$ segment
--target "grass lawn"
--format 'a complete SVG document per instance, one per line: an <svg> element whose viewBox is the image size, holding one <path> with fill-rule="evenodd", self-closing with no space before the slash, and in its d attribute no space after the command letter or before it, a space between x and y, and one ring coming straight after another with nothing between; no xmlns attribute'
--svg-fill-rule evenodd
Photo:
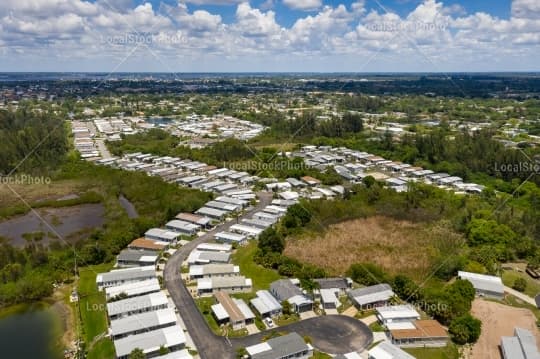
<svg viewBox="0 0 540 359"><path fill-rule="evenodd" d="M278 326L282 326L296 322L300 320L299 316L296 314L293 314L289 315L282 315L274 319L274 321Z"/></svg>
<svg viewBox="0 0 540 359"><path fill-rule="evenodd" d="M254 262L253 259L255 253L257 249L257 245L256 241L251 241L248 245L238 248L233 255L233 263L240 266L240 272L245 276L252 279L253 283L253 290L268 289L270 285L270 283L281 278L281 277L276 271L262 267Z"/></svg>
<svg viewBox="0 0 540 359"><path fill-rule="evenodd" d="M375 322L371 324L370 323L369 328L374 332L384 332L385 330L385 329L379 322Z"/></svg>
<svg viewBox="0 0 540 359"><path fill-rule="evenodd" d="M83 332L83 339L85 343L89 358L99 358L103 359L114 358L114 349L111 342L107 344L105 340L101 340L94 343L95 337L106 332L108 328L106 310L106 302L104 293L98 291L96 284L96 279L97 273L108 271L112 268L112 264L101 264L101 265L82 267L79 271L80 278L79 279L78 291L80 300L80 310Z"/></svg>
<svg viewBox="0 0 540 359"><path fill-rule="evenodd" d="M524 278L527 282L527 286L524 293L529 296L534 298L538 294L540 293L540 282L532 278L528 274L512 270L505 270L502 274L502 279L503 283L507 286L512 287L514 283L517 278Z"/></svg>
<svg viewBox="0 0 540 359"><path fill-rule="evenodd" d="M222 332L212 313L211 306L216 303L213 297L209 297L205 298L199 298L195 299L196 304L199 309L205 318L210 327L214 332L214 333L218 335L222 335Z"/></svg>
<svg viewBox="0 0 540 359"><path fill-rule="evenodd" d="M330 359L333 357L329 355L328 354L317 351L314 351L313 356L310 358L315 359Z"/></svg>
<svg viewBox="0 0 540 359"><path fill-rule="evenodd" d="M404 350L418 359L459 359L459 352L457 346L451 343L449 343L446 347L440 348L403 348Z"/></svg>
<svg viewBox="0 0 540 359"><path fill-rule="evenodd" d="M103 338L98 341L93 345L92 350L88 352L87 359L92 359L115 358L115 351L113 343L111 339L107 338Z"/></svg>

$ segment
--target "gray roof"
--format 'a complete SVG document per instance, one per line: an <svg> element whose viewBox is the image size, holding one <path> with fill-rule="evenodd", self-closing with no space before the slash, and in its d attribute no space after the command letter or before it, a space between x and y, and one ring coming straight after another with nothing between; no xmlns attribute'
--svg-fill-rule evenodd
<svg viewBox="0 0 540 359"><path fill-rule="evenodd" d="M172 325L176 324L176 316L174 310L170 308L162 309L161 310L146 312L122 318L116 320L112 320L110 325L113 337L121 335L159 326L164 326L168 324Z"/></svg>
<svg viewBox="0 0 540 359"><path fill-rule="evenodd" d="M155 251L146 250L130 249L124 249L119 253L118 258L117 256L118 261L141 262L146 262L152 264L156 262L158 257Z"/></svg>
<svg viewBox="0 0 540 359"><path fill-rule="evenodd" d="M165 328L130 336L120 339L114 341L114 345L116 350L116 355L120 357L129 355L135 348L141 349L145 354L158 351L161 346L170 347L185 344L185 336L182 329L179 325L169 327Z"/></svg>
<svg viewBox="0 0 540 359"><path fill-rule="evenodd" d="M250 302L260 314L264 314L277 311L281 311L282 307L280 303L277 300L269 291L265 290L260 290L256 292L257 297L251 300Z"/></svg>
<svg viewBox="0 0 540 359"><path fill-rule="evenodd" d="M385 283L383 283L367 287L360 288L349 291L349 297L353 298L359 305L364 305L377 302L389 300L394 294L390 285Z"/></svg>
<svg viewBox="0 0 540 359"><path fill-rule="evenodd" d="M286 357L293 354L302 352L308 350L309 348L300 335L294 332L293 332L286 335L270 339L266 342L271 348L271 350L265 351L255 354L250 357L253 359L273 359Z"/></svg>
<svg viewBox="0 0 540 359"><path fill-rule="evenodd" d="M518 337L501 337L501 349L504 358L509 359L527 359L524 355Z"/></svg>
<svg viewBox="0 0 540 359"><path fill-rule="evenodd" d="M459 271L458 273L458 277L464 280L467 280L471 282L474 288L478 291L496 293L500 294L504 294L504 287L502 281L500 277L493 276L474 273Z"/></svg>
<svg viewBox="0 0 540 359"><path fill-rule="evenodd" d="M284 301L294 296L299 295L304 295L300 288L293 284L290 279L281 279L271 283L270 290L275 297L280 301Z"/></svg>
<svg viewBox="0 0 540 359"><path fill-rule="evenodd" d="M314 279L314 282L318 283L320 289L331 289L335 288L340 289L344 289L348 288L348 283L346 278L317 278L319 279Z"/></svg>
<svg viewBox="0 0 540 359"><path fill-rule="evenodd" d="M540 359L540 354L538 350L537 345L536 339L530 331L522 328L516 327L514 331L515 335L518 339L525 358L528 359Z"/></svg>
<svg viewBox="0 0 540 359"><path fill-rule="evenodd" d="M155 292L157 293L152 293L141 296L133 297L113 302L107 303L107 310L110 317L125 313L131 312L138 311L162 305L166 305L168 302L166 297L163 292Z"/></svg>
<svg viewBox="0 0 540 359"><path fill-rule="evenodd" d="M384 341L369 350L369 355L373 355L372 356L377 359L382 358L388 358L390 357L394 359L415 359L415 357L409 354L398 347L394 345L388 341Z"/></svg>
<svg viewBox="0 0 540 359"><path fill-rule="evenodd" d="M105 273L101 273L97 275L96 280L97 283L111 282L116 281L132 281L139 280L148 279L156 277L156 274L154 266L144 266L146 267L141 267L125 269L115 270Z"/></svg>

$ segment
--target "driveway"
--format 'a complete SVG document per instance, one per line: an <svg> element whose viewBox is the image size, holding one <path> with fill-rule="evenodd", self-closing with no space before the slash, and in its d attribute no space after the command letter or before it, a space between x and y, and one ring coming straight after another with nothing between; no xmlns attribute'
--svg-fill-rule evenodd
<svg viewBox="0 0 540 359"><path fill-rule="evenodd" d="M523 301L536 307L536 304L535 299L527 295L512 288L505 286L504 289L504 291L514 296Z"/></svg>

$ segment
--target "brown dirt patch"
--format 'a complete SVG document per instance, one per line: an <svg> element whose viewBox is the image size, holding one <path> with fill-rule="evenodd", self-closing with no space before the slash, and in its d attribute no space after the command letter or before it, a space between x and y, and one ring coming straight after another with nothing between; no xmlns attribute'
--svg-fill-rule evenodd
<svg viewBox="0 0 540 359"><path fill-rule="evenodd" d="M472 351L466 357L470 359L500 359L501 355L499 350L499 346L502 336L512 336L515 327L520 327L531 331L537 337L537 343L540 343L540 333L536 325L536 318L532 312L527 309L511 307L506 305L481 299L477 299L473 301L471 314L482 321L482 333L477 343L473 346Z"/></svg>
<svg viewBox="0 0 540 359"><path fill-rule="evenodd" d="M311 263L325 268L333 275L343 275L351 264L361 262L373 262L381 266L387 271L393 274L401 273L409 275L415 278L423 278L428 274L432 259L438 251L436 241L442 238L448 239L447 235L431 229L427 230L424 226L405 221L401 221L381 216L375 216L367 218L348 221L333 225L323 234L312 238L293 238L288 240L286 245L285 254L301 261Z"/></svg>

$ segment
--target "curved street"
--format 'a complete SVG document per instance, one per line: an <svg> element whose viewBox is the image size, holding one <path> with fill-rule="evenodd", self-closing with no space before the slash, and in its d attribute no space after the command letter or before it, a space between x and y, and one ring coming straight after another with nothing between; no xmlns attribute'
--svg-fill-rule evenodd
<svg viewBox="0 0 540 359"><path fill-rule="evenodd" d="M192 250L199 244L213 241L214 234L221 231L226 231L238 221L233 220L219 225L202 236L191 241L177 250L168 260L163 273L165 285L182 318L185 325L202 359L220 359L236 357L236 349L259 343L267 331L240 338L229 339L215 334L208 325L199 310L192 296L182 281L180 269L183 262ZM290 324L279 328L288 331L295 331L304 336L311 336L315 348L335 354L364 350L373 340L372 334L368 327L359 321L349 317L337 315L321 316ZM268 192L257 192L259 201L252 209L242 215L239 219L249 217L271 203L273 194Z"/></svg>

